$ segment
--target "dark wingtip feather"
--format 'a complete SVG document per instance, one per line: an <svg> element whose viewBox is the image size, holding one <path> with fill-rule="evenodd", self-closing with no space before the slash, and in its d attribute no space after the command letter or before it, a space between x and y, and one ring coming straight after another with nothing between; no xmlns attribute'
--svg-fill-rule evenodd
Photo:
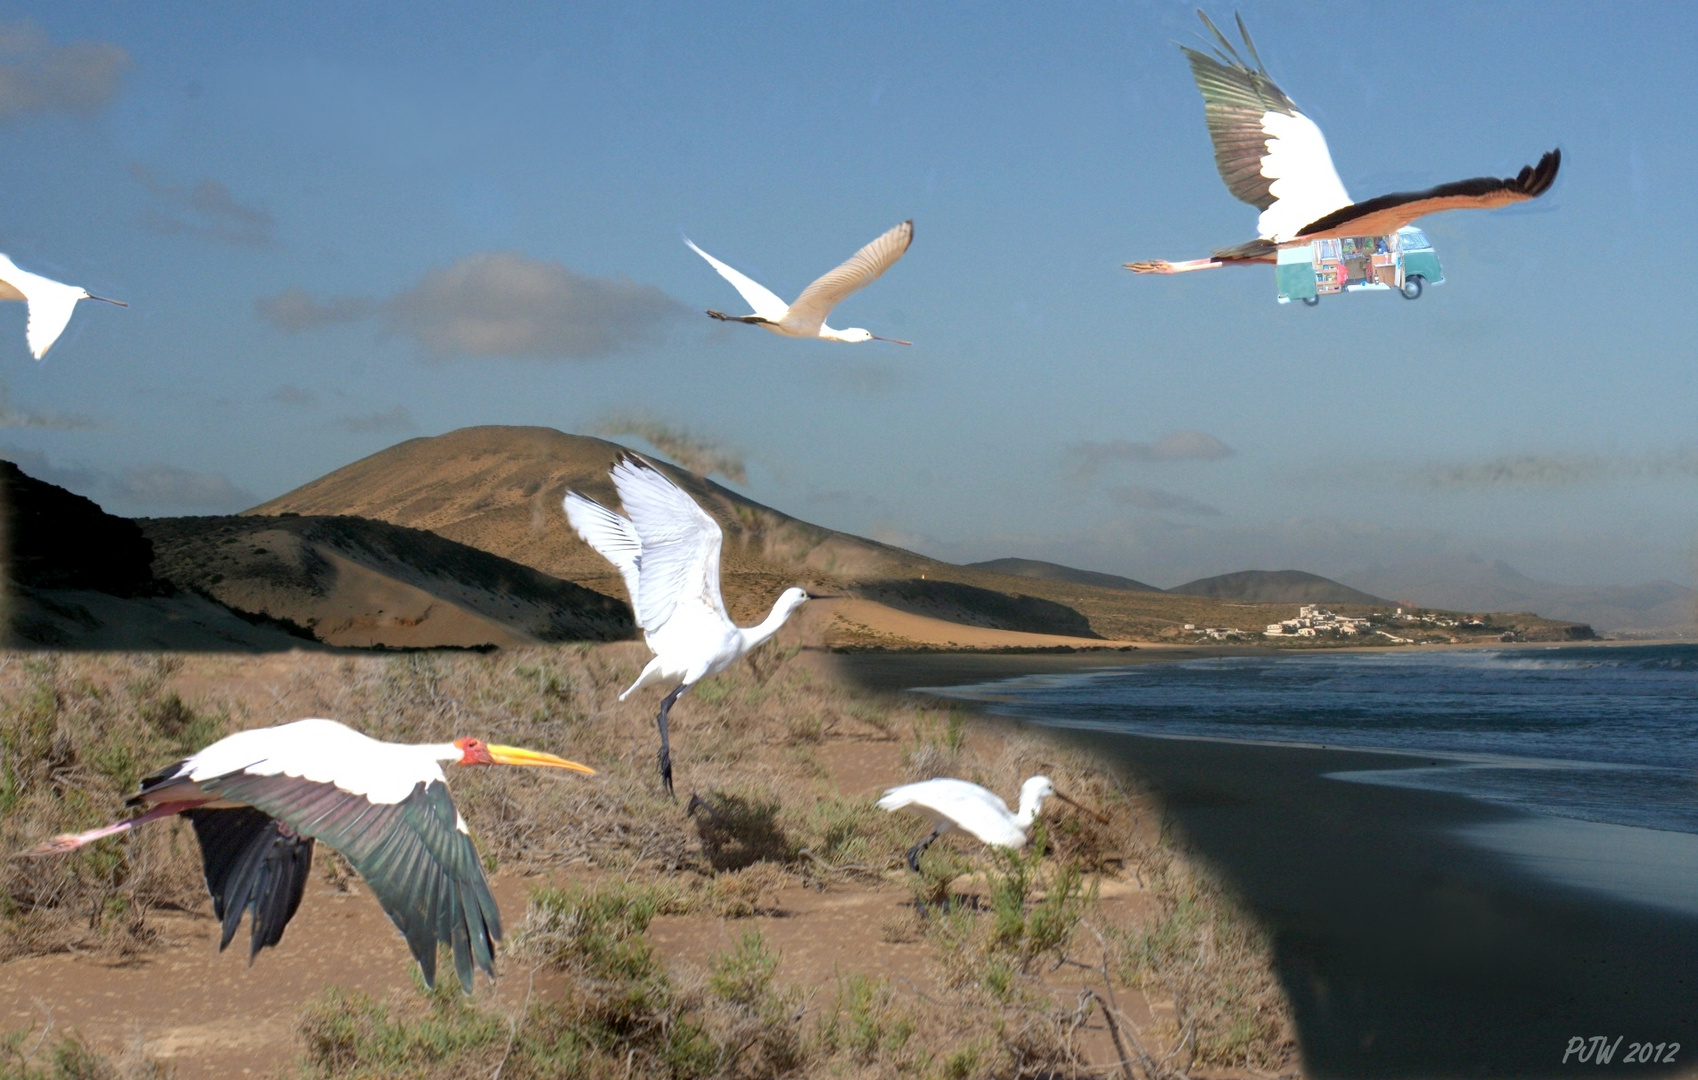
<svg viewBox="0 0 1698 1080"><path fill-rule="evenodd" d="M1560 147L1545 153L1536 165L1524 168L1517 178L1518 186L1523 192L1531 197L1538 197L1548 191L1553 185L1560 170L1562 156Z"/></svg>
<svg viewBox="0 0 1698 1080"><path fill-rule="evenodd" d="M1266 69L1255 47L1240 13L1235 12L1235 19L1244 44L1250 56L1255 62L1258 73L1266 75Z"/></svg>

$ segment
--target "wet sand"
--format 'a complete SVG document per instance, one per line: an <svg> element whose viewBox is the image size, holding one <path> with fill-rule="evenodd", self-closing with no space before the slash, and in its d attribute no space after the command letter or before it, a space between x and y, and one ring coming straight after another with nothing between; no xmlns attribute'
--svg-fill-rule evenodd
<svg viewBox="0 0 1698 1080"><path fill-rule="evenodd" d="M1692 1075L1698 1040L1698 904L1680 895L1680 881L1694 879L1692 836L1542 818L1455 795L1328 778L1328 773L1411 767L1410 756L1204 740L1095 734L1080 737L1103 754L1124 761L1151 785L1181 835L1232 882L1273 932L1278 969L1296 1012L1308 1072L1321 1077L1529 1077L1577 1074ZM870 687L938 685L1129 662L1077 653L1072 656L854 657L843 672ZM1610 1066L1562 1061L1572 1039L1624 1036ZM1681 1043L1673 1066L1623 1062L1635 1042ZM1144 652L1137 660L1181 658Z"/></svg>

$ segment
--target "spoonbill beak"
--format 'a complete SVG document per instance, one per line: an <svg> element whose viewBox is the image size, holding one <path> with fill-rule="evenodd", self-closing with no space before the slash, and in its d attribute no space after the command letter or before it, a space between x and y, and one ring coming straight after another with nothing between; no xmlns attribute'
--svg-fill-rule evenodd
<svg viewBox="0 0 1698 1080"><path fill-rule="evenodd" d="M1084 806L1068 796L1058 791L1052 791L1053 796L1062 801L1091 816L1103 824L1110 824L1110 819L1097 811Z"/></svg>
<svg viewBox="0 0 1698 1080"><path fill-rule="evenodd" d="M487 749L493 764L550 767L567 769L587 775L595 775L595 770L583 765L548 753L515 747L490 744Z"/></svg>
<svg viewBox="0 0 1698 1080"><path fill-rule="evenodd" d="M888 342L906 346L911 346L913 342L905 340L883 337L876 335L869 335L872 340L876 340Z"/></svg>
<svg viewBox="0 0 1698 1080"><path fill-rule="evenodd" d="M828 594L812 592L806 593L808 600L836 599L842 598L842 594Z"/></svg>
<svg viewBox="0 0 1698 1080"><path fill-rule="evenodd" d="M92 294L86 294L87 298L97 300L118 306L127 308L129 305L125 302L99 296Z"/></svg>

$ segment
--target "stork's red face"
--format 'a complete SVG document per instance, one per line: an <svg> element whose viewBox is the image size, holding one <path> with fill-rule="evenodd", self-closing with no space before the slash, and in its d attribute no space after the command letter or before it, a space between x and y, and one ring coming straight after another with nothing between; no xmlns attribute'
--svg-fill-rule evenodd
<svg viewBox="0 0 1698 1080"><path fill-rule="evenodd" d="M562 768L594 776L594 770L584 765L543 752L514 747L490 744L474 737L465 737L454 741L453 745L462 751L463 755L456 765L491 765L496 764Z"/></svg>

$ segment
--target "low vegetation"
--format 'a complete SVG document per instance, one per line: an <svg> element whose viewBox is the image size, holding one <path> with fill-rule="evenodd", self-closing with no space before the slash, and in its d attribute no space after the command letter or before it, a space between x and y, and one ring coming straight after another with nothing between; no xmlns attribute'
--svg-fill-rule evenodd
<svg viewBox="0 0 1698 1080"><path fill-rule="evenodd" d="M659 793L648 709L615 702L646 658L631 644L487 654L304 655L262 669L252 658L14 657L0 664L0 846L15 852L48 836L113 820L142 774L229 731L313 715L336 716L384 739L441 741L461 733L564 752L602 770L594 782L495 768L455 776L455 793L491 872L540 875L522 919L510 917L503 978L528 988L521 1002L453 985L379 998L331 986L303 1009L297 1072L312 1077L889 1077L1184 1076L1195 1070L1288 1071L1296 1062L1286 1007L1270 969L1267 941L1226 891L1157 837L1149 806L1120 777L1067 748L977 720L953 706L851 692L792 648L706 681L673 711L680 800ZM72 950L136 957L162 944L161 912L207 913L195 844L187 826L163 824L90 845L72 857L0 862L0 959ZM1023 853L990 852L952 836L938 841L911 875L901 855L927 828L918 818L879 812L862 790L844 793L833 767L862 749L880 753L891 782L948 773L1011 792L1021 777L1043 770L1072 796L1109 814L1108 827L1056 805ZM793 981L770 935L787 889L887 892L892 900L866 940L904 943L927 956L923 983L864 966ZM31 1030L0 1036L0 1080L165 1075L138 1050L106 1058L71 1032ZM650 939L657 919L725 920L720 951L693 963L663 954ZM346 865L321 850L315 872L328 884L349 880Z"/></svg>

